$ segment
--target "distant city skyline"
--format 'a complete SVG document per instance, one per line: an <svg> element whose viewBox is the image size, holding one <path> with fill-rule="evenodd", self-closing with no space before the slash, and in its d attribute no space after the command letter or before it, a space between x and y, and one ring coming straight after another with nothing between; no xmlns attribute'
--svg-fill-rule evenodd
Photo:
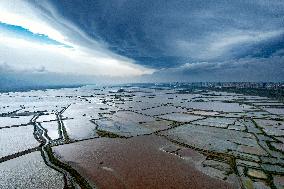
<svg viewBox="0 0 284 189"><path fill-rule="evenodd" d="M284 2L280 0L253 0L249 1L239 0L202 1L184 0L178 1L114 0L106 1L96 0L92 1L82 0L47 0L43 1L31 0L11 0L7 1L0 1L0 87L4 88L10 85L20 86L31 85L103 83L159 82L176 81L186 82L209 81L265 81L284 82Z"/></svg>

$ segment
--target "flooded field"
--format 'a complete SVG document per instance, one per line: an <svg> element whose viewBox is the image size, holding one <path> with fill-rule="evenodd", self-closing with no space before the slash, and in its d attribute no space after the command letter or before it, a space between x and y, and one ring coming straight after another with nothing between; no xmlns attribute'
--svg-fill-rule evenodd
<svg viewBox="0 0 284 189"><path fill-rule="evenodd" d="M57 89L21 92L0 93L0 188L181 188L207 188L284 189L284 103L264 97L206 90L185 91L178 88L148 86L144 87L131 86L109 87L86 86L79 88Z"/></svg>

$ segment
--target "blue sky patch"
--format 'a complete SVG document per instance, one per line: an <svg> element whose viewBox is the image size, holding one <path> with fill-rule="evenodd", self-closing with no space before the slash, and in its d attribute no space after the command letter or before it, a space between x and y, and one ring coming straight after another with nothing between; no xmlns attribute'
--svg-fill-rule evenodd
<svg viewBox="0 0 284 189"><path fill-rule="evenodd" d="M2 22L0 22L0 31L10 34L16 37L41 43L46 44L56 45L63 46L68 48L72 48L71 46L67 45L52 39L47 36L48 35L34 33L27 29L20 26L7 24Z"/></svg>

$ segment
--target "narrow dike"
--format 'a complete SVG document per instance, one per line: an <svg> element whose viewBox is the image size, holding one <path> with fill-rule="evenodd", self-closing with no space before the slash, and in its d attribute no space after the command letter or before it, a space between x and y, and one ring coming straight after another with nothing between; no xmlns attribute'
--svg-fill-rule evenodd
<svg viewBox="0 0 284 189"><path fill-rule="evenodd" d="M39 141L41 144L40 146L41 150L41 154L46 165L59 172L63 174L64 176L64 182L65 184L64 189L83 188L85 189L92 188L86 180L75 170L70 166L60 161L55 157L51 147L52 147L52 142L54 145L54 143L47 134L47 130L46 129L42 127L40 123L36 122L36 119L41 115L38 115L33 118L31 122L33 123L34 127L34 135L35 139ZM59 122L62 122L60 113L58 113Z"/></svg>

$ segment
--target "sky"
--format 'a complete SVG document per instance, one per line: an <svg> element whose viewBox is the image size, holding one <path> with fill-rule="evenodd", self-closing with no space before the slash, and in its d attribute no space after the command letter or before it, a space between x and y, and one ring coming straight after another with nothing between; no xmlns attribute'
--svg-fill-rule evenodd
<svg viewBox="0 0 284 189"><path fill-rule="evenodd" d="M157 0L153 1L145 0L59 0L10 0L8 1L0 1L0 86L6 86L13 84L72 83L121 82L156 82L179 81L191 82L200 81L284 81L284 0L205 0L201 1L193 0Z"/></svg>

